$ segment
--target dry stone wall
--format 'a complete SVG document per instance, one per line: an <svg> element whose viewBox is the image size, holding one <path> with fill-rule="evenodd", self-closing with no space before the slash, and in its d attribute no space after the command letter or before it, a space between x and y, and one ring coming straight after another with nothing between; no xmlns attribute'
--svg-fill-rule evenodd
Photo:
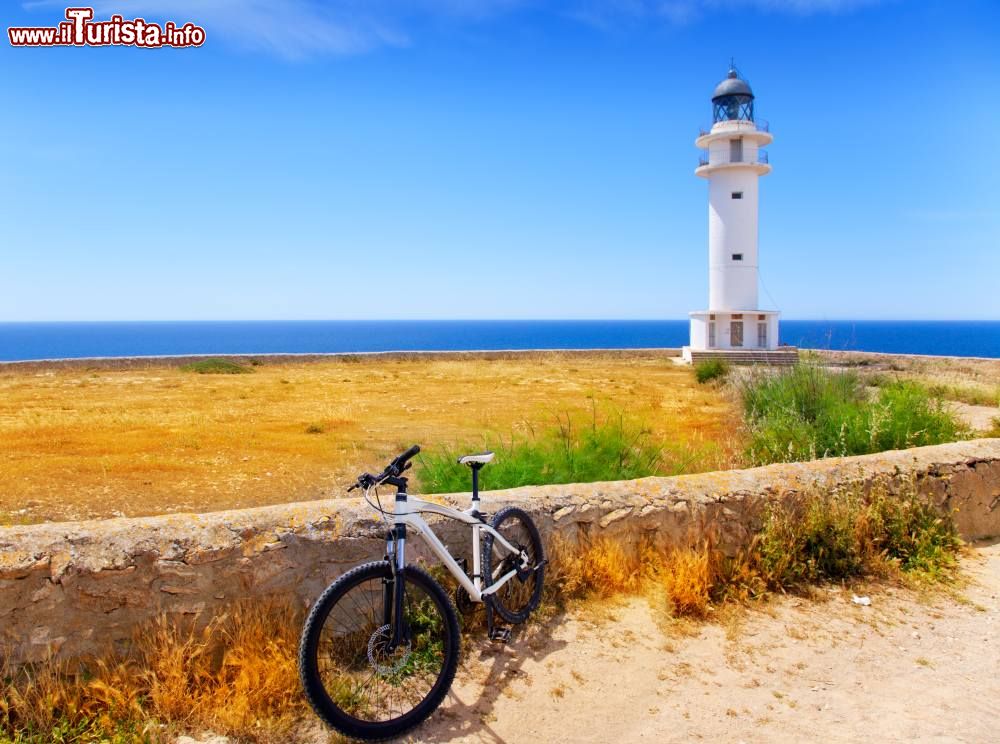
<svg viewBox="0 0 1000 744"><path fill-rule="evenodd" d="M353 565L382 556L384 528L377 516L358 499L341 499L214 513L8 527L0 529L0 637L5 651L18 661L38 660L53 652L67 658L106 651L109 644L127 644L139 627L161 615L210 617L233 602L250 597L291 597L307 606L329 582ZM601 535L651 538L664 544L681 545L711 535L724 550L736 551L757 528L762 505L770 500L802 497L821 489L870 488L879 483L894 491L914 486L943 510L953 513L966 540L1000 536L1000 439L987 439L873 455L668 478L524 488L486 493L483 502L489 511L512 503L527 508L548 538L556 534L574 541ZM469 543L466 527L443 521L434 529L458 555ZM408 540L411 557L419 553L420 539ZM464 508L467 496L441 497Z"/></svg>

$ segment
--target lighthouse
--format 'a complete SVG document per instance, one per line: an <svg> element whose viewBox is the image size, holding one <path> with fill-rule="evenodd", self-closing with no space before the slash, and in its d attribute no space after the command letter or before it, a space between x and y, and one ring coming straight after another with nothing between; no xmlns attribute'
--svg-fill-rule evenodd
<svg viewBox="0 0 1000 744"><path fill-rule="evenodd" d="M709 197L708 232L709 293L708 309L690 312L690 345L683 348L683 357L688 363L711 358L723 358L734 363L793 363L796 351L787 347L778 348L779 311L759 308L758 203L759 179L772 171L765 148L773 139L766 124L755 120L754 95L750 85L731 64L727 77L715 87L712 97L713 124L710 131L701 133L694 143L704 151L694 174L707 180Z"/></svg>

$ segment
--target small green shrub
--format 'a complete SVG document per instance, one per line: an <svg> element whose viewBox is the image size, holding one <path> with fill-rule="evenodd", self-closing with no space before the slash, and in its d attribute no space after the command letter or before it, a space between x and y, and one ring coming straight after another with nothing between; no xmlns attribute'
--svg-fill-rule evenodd
<svg viewBox="0 0 1000 744"><path fill-rule="evenodd" d="M873 397L868 395L865 380L852 372L832 371L814 364L800 364L785 372L757 374L744 380L741 388L745 420L750 436L747 458L751 464L808 460L824 457L856 455L954 441L968 437L970 431L928 388L917 382L902 380L882 380Z"/></svg>
<svg viewBox="0 0 1000 744"><path fill-rule="evenodd" d="M877 494L869 503L867 518L872 539L882 557L897 564L904 572L930 578L938 579L949 575L957 566L957 554L961 543L955 523L949 516L943 516L926 502L914 496L894 498L884 494Z"/></svg>
<svg viewBox="0 0 1000 744"><path fill-rule="evenodd" d="M618 412L600 421L595 415L588 424L578 424L568 415L560 416L558 426L538 434L484 441L486 448L497 452L496 460L481 471L480 482L483 489L499 489L530 485L621 480L685 472L701 453L683 448L663 446L652 439L649 430ZM458 455L482 449L482 445L473 445L456 450L446 450L440 454L423 454L420 459L418 473L421 489L428 494L467 491L471 483L468 468L456 463Z"/></svg>
<svg viewBox="0 0 1000 744"><path fill-rule="evenodd" d="M957 565L957 553L961 543L953 520L941 514L913 492L893 496L879 489L868 498L858 493L815 495L799 505L772 505L765 513L763 526L747 553L747 559L768 589L783 590L819 581L840 580L863 575L883 576L898 571L916 578L937 581L951 577Z"/></svg>
<svg viewBox="0 0 1000 744"><path fill-rule="evenodd" d="M892 382L894 378L887 375L882 374L869 374L864 377L864 383L870 387L883 387ZM932 387L932 392L934 391Z"/></svg>
<svg viewBox="0 0 1000 744"><path fill-rule="evenodd" d="M706 383L712 380L719 379L726 377L730 370L729 364L723 360L718 360L712 359L699 362L695 365L695 373L697 381L702 384Z"/></svg>
<svg viewBox="0 0 1000 744"><path fill-rule="evenodd" d="M191 372L199 374L247 374L253 371L251 368L230 360L217 358L211 358L190 363L182 366L181 370L187 372Z"/></svg>
<svg viewBox="0 0 1000 744"><path fill-rule="evenodd" d="M322 424L316 423L310 423L305 429L305 434L321 434L325 433L326 429Z"/></svg>
<svg viewBox="0 0 1000 744"><path fill-rule="evenodd" d="M966 438L970 433L966 425L946 409L941 399L932 395L925 385L911 381L899 381L883 388L876 400L870 404L867 426L871 443L868 451L880 451L948 442Z"/></svg>
<svg viewBox="0 0 1000 744"><path fill-rule="evenodd" d="M763 528L760 533L756 556L761 574L771 588L784 588L819 580L844 578L860 574L865 565L863 547L857 543L854 526L858 516L858 505L849 499L817 498L808 501L805 508L797 512L786 507L772 507L767 513Z"/></svg>

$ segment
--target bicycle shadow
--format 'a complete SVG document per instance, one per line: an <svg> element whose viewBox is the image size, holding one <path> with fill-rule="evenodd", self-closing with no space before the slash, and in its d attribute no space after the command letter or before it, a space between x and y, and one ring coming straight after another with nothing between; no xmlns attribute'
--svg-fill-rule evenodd
<svg viewBox="0 0 1000 744"><path fill-rule="evenodd" d="M550 654L567 647L568 641L553 639L553 631L562 624L566 612L559 610L543 620L533 621L524 626L516 626L510 642L505 645L492 644L486 637L486 628L475 625L462 630L470 639L463 649L462 662L456 679L442 705L429 720L412 732L409 741L430 742L448 742L458 737L475 736L481 741L505 744L505 740L490 726L493 710L498 699L519 679L528 679L522 668L527 659L539 662Z"/></svg>

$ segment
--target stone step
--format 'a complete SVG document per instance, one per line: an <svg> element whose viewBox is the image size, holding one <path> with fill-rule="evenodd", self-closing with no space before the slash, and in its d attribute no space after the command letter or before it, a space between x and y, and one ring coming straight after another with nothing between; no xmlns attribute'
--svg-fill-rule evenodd
<svg viewBox="0 0 1000 744"><path fill-rule="evenodd" d="M730 364L741 365L792 366L798 362L798 349L793 346L774 350L690 350L692 364L710 360L722 360Z"/></svg>

